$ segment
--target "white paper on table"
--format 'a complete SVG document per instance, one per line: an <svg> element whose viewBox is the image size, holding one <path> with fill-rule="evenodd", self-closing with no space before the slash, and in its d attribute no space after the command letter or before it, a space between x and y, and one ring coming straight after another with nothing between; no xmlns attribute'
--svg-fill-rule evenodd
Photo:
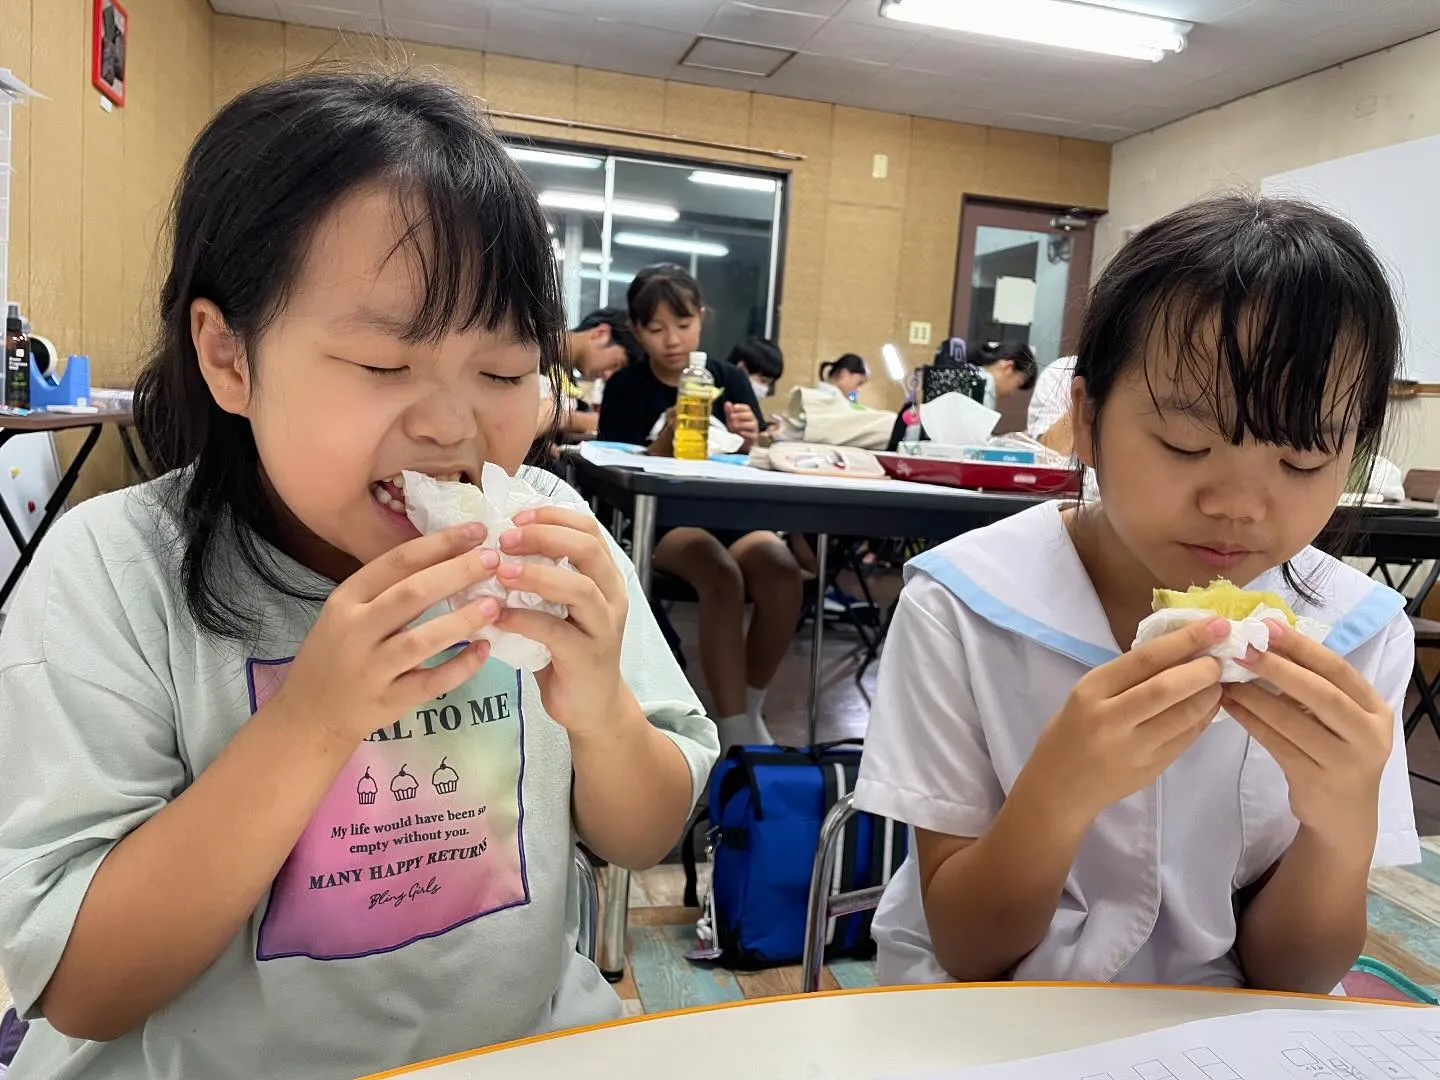
<svg viewBox="0 0 1440 1080"><path fill-rule="evenodd" d="M1390 1080L1397 1077L1440 1077L1440 1009L1377 1007L1366 1009L1307 1011L1267 1010L1194 1022L1141 1035L1026 1060L995 1065L963 1067L887 1080L1287 1080L1314 1077L1320 1080Z"/></svg>
<svg viewBox="0 0 1440 1080"><path fill-rule="evenodd" d="M989 439L1002 415L961 392L953 391L920 405L921 423L930 439L936 442L961 446L982 444Z"/></svg>
<svg viewBox="0 0 1440 1080"><path fill-rule="evenodd" d="M1027 278L1001 275L996 281L993 309L993 322L1009 326L1030 326L1034 321L1037 296L1037 281Z"/></svg>

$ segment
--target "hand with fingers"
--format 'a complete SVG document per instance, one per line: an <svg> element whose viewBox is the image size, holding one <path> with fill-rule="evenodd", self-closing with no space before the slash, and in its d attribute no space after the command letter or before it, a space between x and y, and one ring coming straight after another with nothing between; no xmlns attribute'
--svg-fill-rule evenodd
<svg viewBox="0 0 1440 1080"><path fill-rule="evenodd" d="M1042 733L1022 774L1053 799L1058 812L1090 821L1106 807L1150 785L1201 734L1218 713L1222 697L1219 661L1202 654L1229 633L1228 621L1220 619L1188 625L1088 672L1074 687L1064 705Z"/></svg>
<svg viewBox="0 0 1440 1080"><path fill-rule="evenodd" d="M748 440L752 440L758 436L759 432L758 420L754 412L748 404L727 402L723 405L725 417L726 427L730 432L742 436Z"/></svg>
<svg viewBox="0 0 1440 1080"><path fill-rule="evenodd" d="M627 690L620 671L621 644L628 611L626 579L612 556L598 520L586 512L555 507L517 513L514 528L500 536L501 550L510 555L542 555L554 560L568 559L573 570L541 563L503 563L495 575L509 589L533 592L545 600L568 607L568 619L537 611L507 608L499 615L497 626L544 644L551 652L551 665L535 673L545 710L574 737L603 730L608 721L625 713Z"/></svg>
<svg viewBox="0 0 1440 1080"><path fill-rule="evenodd" d="M436 666L423 666L459 642L469 640L500 615L500 603L491 597L417 624L416 620L448 597L493 574L479 545L487 535L482 525L463 525L409 541L367 564L334 590L299 650L274 700L287 714L324 723L337 738L358 743L408 711L459 687L482 667L488 656L488 645L476 642Z"/></svg>
<svg viewBox="0 0 1440 1080"><path fill-rule="evenodd" d="M1380 780L1393 746L1395 717L1388 703L1362 675L1337 653L1280 623L1270 622L1269 650L1240 661L1272 688L1256 683L1226 685L1222 705L1275 760L1287 779L1291 809L1298 821L1324 839L1342 846L1375 844Z"/></svg>

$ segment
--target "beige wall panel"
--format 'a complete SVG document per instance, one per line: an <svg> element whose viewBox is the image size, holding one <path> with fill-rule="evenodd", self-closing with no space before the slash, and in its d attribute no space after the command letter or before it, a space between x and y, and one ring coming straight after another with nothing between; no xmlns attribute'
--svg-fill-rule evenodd
<svg viewBox="0 0 1440 1080"><path fill-rule="evenodd" d="M838 202L897 208L903 206L910 146L911 120L908 116L837 106L834 110L831 162L830 199ZM881 153L887 158L885 179L874 177L874 158Z"/></svg>

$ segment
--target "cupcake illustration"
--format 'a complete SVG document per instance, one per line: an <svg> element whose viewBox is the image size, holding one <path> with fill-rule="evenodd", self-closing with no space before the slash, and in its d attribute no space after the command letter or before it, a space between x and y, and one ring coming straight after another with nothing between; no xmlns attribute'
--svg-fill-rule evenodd
<svg viewBox="0 0 1440 1080"><path fill-rule="evenodd" d="M368 766L364 774L360 779L357 785L357 796L359 805L371 805L375 803L378 791L378 785L371 775Z"/></svg>
<svg viewBox="0 0 1440 1080"><path fill-rule="evenodd" d="M442 757L442 762L432 775L432 783L438 793L443 795L455 792L458 784L458 774L447 765L447 758Z"/></svg>
<svg viewBox="0 0 1440 1080"><path fill-rule="evenodd" d="M392 780L390 786L394 798L398 801L405 801L415 798L419 784L417 780L406 771L406 765L402 764L400 770Z"/></svg>

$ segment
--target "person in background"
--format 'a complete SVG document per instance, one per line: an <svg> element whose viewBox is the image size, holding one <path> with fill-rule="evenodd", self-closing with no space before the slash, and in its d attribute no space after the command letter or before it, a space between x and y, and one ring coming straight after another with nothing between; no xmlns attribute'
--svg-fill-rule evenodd
<svg viewBox="0 0 1440 1080"><path fill-rule="evenodd" d="M624 308L612 306L595 310L584 316L576 327L576 331L586 331L603 324L609 327L610 337L613 342L624 349L624 366L645 360L645 354L629 325L628 314Z"/></svg>
<svg viewBox="0 0 1440 1080"><path fill-rule="evenodd" d="M409 76L312 71L244 91L211 119L189 153L174 202L156 348L135 389L135 427L161 479L85 501L60 518L16 592L0 645L0 964L20 1012L35 1019L13 1063L13 1077L79 1080L248 1080L262 1076L338 1080L622 1014L620 1001L592 962L578 952L576 840L614 864L643 869L674 847L717 756L716 733L660 635L630 562L570 486L526 465L539 387L561 364L565 329L550 238L534 192L469 92ZM406 516L403 470L474 481L493 462L544 499L500 534L473 523L422 536ZM479 631L494 624L547 646L551 663L530 674L495 660ZM568 607L568 619L476 597L451 609L445 599L490 581ZM453 827L409 829L421 816Z"/></svg>
<svg viewBox="0 0 1440 1080"><path fill-rule="evenodd" d="M658 533L654 554L654 568L686 581L698 594L701 663L711 695L722 745L773 743L762 716L765 694L791 643L802 602L803 576L789 547L775 533L676 527ZM629 319L648 361L622 369L611 378L600 417L599 436L605 440L649 445L654 454L669 455L673 444L673 415L678 382L692 352L698 351L705 310L699 283L682 267L665 264L641 270L628 289ZM760 434L759 406L748 378L736 366L710 357L706 363L722 395L713 405L713 415L751 442ZM747 629L744 609L747 599L754 607Z"/></svg>
<svg viewBox="0 0 1440 1080"><path fill-rule="evenodd" d="M747 375L757 398L761 400L770 396L784 372L784 360L782 352L774 342L758 337L749 337L732 348L728 361Z"/></svg>
<svg viewBox="0 0 1440 1080"><path fill-rule="evenodd" d="M838 393L852 401L856 400L860 389L868 382L869 374L865 360L856 354L847 353L834 360L821 364L819 371L819 381L816 385L817 389Z"/></svg>
<svg viewBox="0 0 1440 1080"><path fill-rule="evenodd" d="M606 318L607 312L598 311L586 316L566 337L566 352L561 373L561 393L558 399L551 396L543 386L539 415L539 431L548 431L554 421L555 402L559 401L562 412L558 425L559 434L572 440L594 436L598 426L598 414L579 383L593 383L592 396L597 403L600 396L599 388L607 378L627 362L627 350L619 337L616 325Z"/></svg>
<svg viewBox="0 0 1440 1080"><path fill-rule="evenodd" d="M1404 597L1311 545L1332 518L1355 461L1369 464L1379 444L1403 342L1399 311L1384 268L1358 229L1321 209L1294 201L1231 194L1185 207L1146 227L1112 259L1092 291L1079 342L1071 402L1078 459L1098 478L1099 499L1047 503L948 542L914 560L885 645L854 806L910 825L914 843L873 918L881 984L1017 979L1212 985L1329 994L1353 965L1367 938L1367 882L1371 869L1421 861L1406 764L1403 713L1415 652ZM1211 651L1232 633L1229 619L1207 618L1132 648L1158 588L1182 590L1222 577L1274 593L1297 614L1328 626L1323 644L1281 619L1269 620L1268 648L1238 662L1257 681L1228 683Z"/></svg>
<svg viewBox="0 0 1440 1080"><path fill-rule="evenodd" d="M999 401L1017 392L1031 390L1035 385L1038 374L1038 366L1030 346L1018 342L1002 341L998 342L971 343L966 350L966 360L977 368L985 384L980 401L988 408L995 410Z"/></svg>
<svg viewBox="0 0 1440 1080"><path fill-rule="evenodd" d="M1071 387L1074 377L1076 358L1071 356L1057 359L1045 367L1038 375L1027 415L1027 433L1062 454L1070 454L1073 448L1072 428L1070 423Z"/></svg>

